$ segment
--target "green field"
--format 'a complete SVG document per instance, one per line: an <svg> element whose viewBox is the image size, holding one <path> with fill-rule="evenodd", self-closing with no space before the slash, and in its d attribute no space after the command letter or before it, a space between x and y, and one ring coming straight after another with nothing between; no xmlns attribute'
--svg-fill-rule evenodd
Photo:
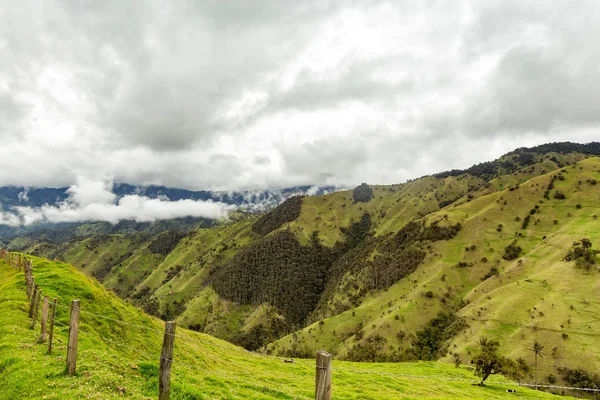
<svg viewBox="0 0 600 400"><path fill-rule="evenodd" d="M67 264L32 257L36 280L44 295L60 299L56 319L56 344L52 355L46 355L46 344L37 343L37 332L31 331L27 311L28 307L23 274L0 260L0 399L35 399L122 398L150 399L156 397L158 364L163 324L158 320L125 303ZM174 361L172 373L172 399L311 399L314 391L314 360L299 360L293 364L283 363L281 359L254 354L204 334L178 329L176 333ZM536 399L553 398L553 395L508 384L503 377L494 376L485 387L473 385L473 372L465 367L458 368L441 362L396 363L380 364L333 361L333 396L337 399L494 399L507 398ZM78 367L76 376L70 377L64 374L69 299L81 299L81 311ZM517 395L506 393L508 387L517 389Z"/></svg>

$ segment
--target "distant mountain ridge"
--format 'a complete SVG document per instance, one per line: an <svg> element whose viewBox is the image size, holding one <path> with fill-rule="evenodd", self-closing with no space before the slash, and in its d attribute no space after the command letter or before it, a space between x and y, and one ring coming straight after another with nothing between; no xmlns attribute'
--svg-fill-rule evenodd
<svg viewBox="0 0 600 400"><path fill-rule="evenodd" d="M152 199L159 198L165 198L171 201L175 201L187 199L194 200L221 202L227 204L245 207L252 210L268 209L295 195L322 195L336 190L336 186L299 186L281 189L268 189L225 192L227 191L210 191L206 190L194 191L157 185L143 186L124 183L115 183L112 189L118 199L128 195L138 195L148 197ZM33 188L21 186L5 186L0 188L0 210L8 210L13 206L40 207L44 205L56 206L69 198L68 187L56 188L43 187Z"/></svg>
<svg viewBox="0 0 600 400"><path fill-rule="evenodd" d="M302 186L280 189L270 189L226 192L222 191L194 191L155 185L144 186L119 183L113 185L112 190L118 200L129 195L137 195L155 199L164 199L172 201L186 200L219 202L239 207L240 212L260 212L270 210L291 197L301 195L321 195L333 192L340 189L334 186ZM48 240L59 243L75 238L98 234L112 234L135 233L155 234L167 230L186 232L194 228L211 226L216 222L206 218L186 217L152 222L138 222L125 219L116 224L99 221L88 221L68 223L56 223L42 222L17 227L0 224L0 239L5 240L20 236L27 237L33 240ZM38 208L45 205L58 206L70 198L69 187L57 188L34 188L11 186L0 187L0 211L11 213L13 207L25 207Z"/></svg>

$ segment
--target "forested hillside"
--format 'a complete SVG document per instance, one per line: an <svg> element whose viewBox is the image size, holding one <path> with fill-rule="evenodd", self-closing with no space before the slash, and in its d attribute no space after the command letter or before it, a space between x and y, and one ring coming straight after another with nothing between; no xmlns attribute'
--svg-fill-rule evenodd
<svg viewBox="0 0 600 400"><path fill-rule="evenodd" d="M499 340L502 353L533 366L532 342L539 341L546 350L538 371L541 380L572 383L573 378L600 366L600 347L595 342L600 304L596 297L600 278L596 266L596 249L600 248L600 184L600 144L555 143L530 149L519 149L489 163L427 176L397 185L361 185L353 191L341 191L321 196L293 197L266 214L233 214L230 221L186 231L166 230L158 234L106 234L71 240L59 245L41 239L30 245L14 238L12 245L31 253L64 260L97 279L124 299L163 319L176 318L182 325L255 349L288 356L312 355L317 348L327 349L341 359L372 361L455 359L470 364L478 338L483 335Z"/></svg>

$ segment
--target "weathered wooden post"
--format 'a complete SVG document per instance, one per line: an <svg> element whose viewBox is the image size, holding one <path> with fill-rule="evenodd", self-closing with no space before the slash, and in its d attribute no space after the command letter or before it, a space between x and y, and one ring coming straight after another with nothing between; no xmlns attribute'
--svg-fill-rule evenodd
<svg viewBox="0 0 600 400"><path fill-rule="evenodd" d="M316 352L316 369L315 392L315 400L331 400L332 396L332 370L331 372L332 355L324 351L320 350Z"/></svg>
<svg viewBox="0 0 600 400"><path fill-rule="evenodd" d="M43 343L44 342L46 341L48 335L47 334L47 325L49 306L49 298L48 296L44 296L43 301L41 324L39 342Z"/></svg>
<svg viewBox="0 0 600 400"><path fill-rule="evenodd" d="M73 300L71 304L71 308L69 330L68 344L67 353L66 368L68 375L73 376L76 371L78 339L79 315L80 311L80 300Z"/></svg>
<svg viewBox="0 0 600 400"><path fill-rule="evenodd" d="M34 284L33 277L32 280L32 287L30 297L30 307L28 316L32 319L35 305L36 294L38 290L38 285Z"/></svg>
<svg viewBox="0 0 600 400"><path fill-rule="evenodd" d="M170 321L165 323L165 328L160 362L159 381L159 400L168 400L170 395L170 372L172 363L175 334L175 329L176 325L174 321Z"/></svg>
<svg viewBox="0 0 600 400"><path fill-rule="evenodd" d="M35 282L35 278L31 275L29 275L29 278L27 286L27 296L29 300L32 298L32 293L35 287L36 287Z"/></svg>
<svg viewBox="0 0 600 400"><path fill-rule="evenodd" d="M36 321L39 311L39 307L42 295L41 291L39 289L37 292L37 297L34 293L35 302L35 306L32 318L31 329L35 329L35 325Z"/></svg>
<svg viewBox="0 0 600 400"><path fill-rule="evenodd" d="M54 297L52 304L52 308L50 314L49 339L48 348L48 354L52 353L53 336L54 330L54 323L56 308L57 299L55 298Z"/></svg>

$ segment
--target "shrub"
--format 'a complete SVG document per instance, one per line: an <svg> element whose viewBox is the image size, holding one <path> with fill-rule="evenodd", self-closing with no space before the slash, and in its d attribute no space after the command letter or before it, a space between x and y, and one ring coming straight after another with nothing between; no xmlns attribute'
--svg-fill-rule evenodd
<svg viewBox="0 0 600 400"><path fill-rule="evenodd" d="M505 247L505 252L503 256L503 259L510 261L514 260L519 257L522 251L522 247L518 246L516 241L515 239L512 243Z"/></svg>
<svg viewBox="0 0 600 400"><path fill-rule="evenodd" d="M527 215L524 219L522 224L522 228L523 230L527 229L528 226L530 222L531 216L532 215Z"/></svg>
<svg viewBox="0 0 600 400"><path fill-rule="evenodd" d="M600 251L592 248L592 244L590 240L586 238L582 238L579 242L575 242L565 257L565 261L571 261L575 262L577 267L584 268L582 269L589 270L595 263L597 254L600 253Z"/></svg>
<svg viewBox="0 0 600 400"><path fill-rule="evenodd" d="M440 312L437 317L433 319L421 330L415 333L416 337L413 343L413 347L412 351L416 357L421 360L434 360L444 356L447 352L446 341L454 336L467 327L466 322L462 319L453 314Z"/></svg>
<svg viewBox="0 0 600 400"><path fill-rule="evenodd" d="M481 280L484 281L494 276L499 275L499 271L497 267L495 267L495 266L491 268Z"/></svg>
<svg viewBox="0 0 600 400"><path fill-rule="evenodd" d="M566 199L566 195L562 192L557 190L555 193L554 198L560 200L562 200Z"/></svg>

